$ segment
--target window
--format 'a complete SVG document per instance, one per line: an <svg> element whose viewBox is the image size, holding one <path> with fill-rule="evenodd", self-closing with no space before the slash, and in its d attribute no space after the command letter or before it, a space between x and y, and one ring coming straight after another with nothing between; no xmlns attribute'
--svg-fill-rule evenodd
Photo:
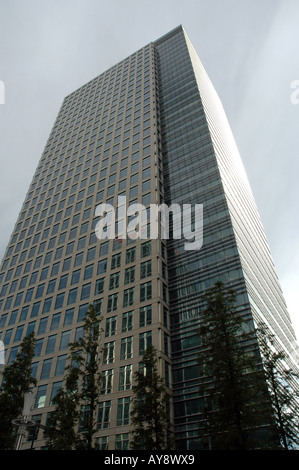
<svg viewBox="0 0 299 470"><path fill-rule="evenodd" d="M42 284L38 286L37 289L35 298L39 298L42 297L45 285L46 284Z"/></svg>
<svg viewBox="0 0 299 470"><path fill-rule="evenodd" d="M134 287L127 289L124 292L123 303L123 307L127 307L131 305L133 305L134 301Z"/></svg>
<svg viewBox="0 0 299 470"><path fill-rule="evenodd" d="M0 327L0 328L4 328L8 314L5 314L1 316ZM26 318L27 317L23 318L26 319Z"/></svg>
<svg viewBox="0 0 299 470"><path fill-rule="evenodd" d="M46 395L47 391L47 385L41 385L43 386L39 386L36 393L35 403L34 408L40 408L45 406Z"/></svg>
<svg viewBox="0 0 299 470"><path fill-rule="evenodd" d="M35 329L36 323L36 321L33 321L29 322L27 327L26 336L30 335Z"/></svg>
<svg viewBox="0 0 299 470"><path fill-rule="evenodd" d="M121 253L117 253L113 255L111 259L111 269L114 269L120 267L121 261Z"/></svg>
<svg viewBox="0 0 299 470"><path fill-rule="evenodd" d="M109 249L109 241L108 241L101 243L99 256L101 257L102 256L107 254Z"/></svg>
<svg viewBox="0 0 299 470"><path fill-rule="evenodd" d="M100 394L107 394L112 392L113 380L113 369L109 369L109 370L102 371L101 378L101 383Z"/></svg>
<svg viewBox="0 0 299 470"><path fill-rule="evenodd" d="M148 241L144 243L141 246L141 256L142 258L150 255L151 253L151 241Z"/></svg>
<svg viewBox="0 0 299 470"><path fill-rule="evenodd" d="M40 281L45 280L48 274L49 267L45 267L47 268L43 268L41 273L40 280Z"/></svg>
<svg viewBox="0 0 299 470"><path fill-rule="evenodd" d="M152 320L152 309L151 305L147 305L149 306L141 307L140 310L140 327L146 326L151 324Z"/></svg>
<svg viewBox="0 0 299 470"><path fill-rule="evenodd" d="M139 355L143 355L145 351L148 347L152 345L152 335L151 331L147 331L149 332L141 333L139 336Z"/></svg>
<svg viewBox="0 0 299 470"><path fill-rule="evenodd" d="M46 318L42 318L40 321L38 330L38 334L42 334L45 333L47 327L48 317L44 317Z"/></svg>
<svg viewBox="0 0 299 470"><path fill-rule="evenodd" d="M112 185L108 187L107 192L107 196L112 196L110 195L114 194L115 189L115 185L113 183Z"/></svg>
<svg viewBox="0 0 299 470"><path fill-rule="evenodd" d="M64 254L68 255L72 253L74 249L74 242L70 242L67 246L66 253Z"/></svg>
<svg viewBox="0 0 299 470"><path fill-rule="evenodd" d="M104 284L105 278L102 278L96 281L95 291L95 295L97 295L103 293L104 289Z"/></svg>
<svg viewBox="0 0 299 470"><path fill-rule="evenodd" d="M119 391L122 391L131 389L132 385L132 365L128 365L120 367L119 372Z"/></svg>
<svg viewBox="0 0 299 470"><path fill-rule="evenodd" d="M165 331L164 333L164 349L165 355L169 356L170 354L170 340L169 336Z"/></svg>
<svg viewBox="0 0 299 470"><path fill-rule="evenodd" d="M41 352L43 344L43 338L36 340L35 345L34 353L34 357L39 357L41 354ZM4 344L8 344L7 343L4 339Z"/></svg>
<svg viewBox="0 0 299 470"><path fill-rule="evenodd" d="M124 283L126 284L131 283L135 281L135 266L131 266L133 267L126 268L125 273L125 278Z"/></svg>
<svg viewBox="0 0 299 470"><path fill-rule="evenodd" d="M111 273L110 277L109 290L114 289L119 287L119 272L117 272L112 274Z"/></svg>
<svg viewBox="0 0 299 470"><path fill-rule="evenodd" d="M140 278L143 279L147 277L151 276L152 272L152 270L151 259L142 263L141 262L140 269Z"/></svg>
<svg viewBox="0 0 299 470"><path fill-rule="evenodd" d="M115 311L117 309L118 297L118 293L116 293L108 296L107 312Z"/></svg>
<svg viewBox="0 0 299 470"><path fill-rule="evenodd" d="M69 290L68 300L67 304L69 305L76 302L77 292L77 288L76 288Z"/></svg>
<svg viewBox="0 0 299 470"><path fill-rule="evenodd" d="M18 351L18 346L12 348L11 349L7 363L8 364L10 364L15 361Z"/></svg>
<svg viewBox="0 0 299 470"><path fill-rule="evenodd" d="M55 348L57 336L56 334L48 337L46 349L45 353L47 354L49 353L53 353Z"/></svg>
<svg viewBox="0 0 299 470"><path fill-rule="evenodd" d="M50 405L53 405L53 400L54 398L58 393L61 390L63 383L64 382L61 381L53 383L50 399Z"/></svg>
<svg viewBox="0 0 299 470"><path fill-rule="evenodd" d="M84 280L90 279L92 277L93 273L93 267L94 269L93 263L92 265L86 266L84 272Z"/></svg>
<svg viewBox="0 0 299 470"><path fill-rule="evenodd" d="M103 357L103 364L107 364L112 363L114 362L115 354L115 341L112 341L104 344Z"/></svg>
<svg viewBox="0 0 299 470"><path fill-rule="evenodd" d="M96 252L96 248L94 247L93 247L89 249L87 253L86 261L90 261L95 259Z"/></svg>
<svg viewBox="0 0 299 470"><path fill-rule="evenodd" d="M91 283L87 283L89 284L86 284L82 286L81 295L81 300L83 300L89 298L90 296Z"/></svg>
<svg viewBox="0 0 299 470"><path fill-rule="evenodd" d="M117 316L114 316L106 319L105 336L106 337L110 336L115 335L116 331L116 328Z"/></svg>
<svg viewBox="0 0 299 470"><path fill-rule="evenodd" d="M78 241L77 250L83 249L85 246L86 241L86 237L85 236L81 238Z"/></svg>
<svg viewBox="0 0 299 470"><path fill-rule="evenodd" d="M108 436L104 436L96 438L96 448L99 450L107 450L108 448Z"/></svg>
<svg viewBox="0 0 299 470"><path fill-rule="evenodd" d="M105 259L98 262L98 268L97 275L102 274L106 272L107 264L107 259Z"/></svg>
<svg viewBox="0 0 299 470"><path fill-rule="evenodd" d="M24 328L24 325L22 325L17 327L14 339L14 342L19 341L21 340Z"/></svg>
<svg viewBox="0 0 299 470"><path fill-rule="evenodd" d="M72 273L71 284L72 285L77 284L79 282L80 276L80 269L77 270Z"/></svg>
<svg viewBox="0 0 299 470"><path fill-rule="evenodd" d="M121 340L121 344L120 359L122 360L129 359L133 357L133 336L131 336L129 337L124 338Z"/></svg>
<svg viewBox="0 0 299 470"><path fill-rule="evenodd" d="M128 450L129 448L129 433L122 433L124 434L120 434L116 435L115 448L117 450Z"/></svg>
<svg viewBox="0 0 299 470"><path fill-rule="evenodd" d="M95 311L97 315L101 315L102 311L102 299L96 299L98 300L94 301L94 305Z"/></svg>
<svg viewBox="0 0 299 470"><path fill-rule="evenodd" d="M52 279L54 280L50 280L48 286L47 290L47 294L50 294L54 292L56 283L56 279Z"/></svg>
<svg viewBox="0 0 299 470"><path fill-rule="evenodd" d="M152 286L151 281L148 282L140 285L140 302L151 299L152 293Z"/></svg>
<svg viewBox="0 0 299 470"><path fill-rule="evenodd" d="M52 358L51 358L43 361L42 372L41 370L40 380L49 378L52 364Z"/></svg>
<svg viewBox="0 0 299 470"><path fill-rule="evenodd" d="M62 293L57 295L55 305L55 309L60 308L63 306L64 298L64 292Z"/></svg>
<svg viewBox="0 0 299 470"><path fill-rule="evenodd" d="M163 282L163 299L166 303L168 300L168 296L167 287Z"/></svg>
<svg viewBox="0 0 299 470"><path fill-rule="evenodd" d="M74 266L80 266L82 264L83 260L83 251L82 253L78 253L75 258L75 261Z"/></svg>
<svg viewBox="0 0 299 470"><path fill-rule="evenodd" d="M52 270L51 272L51 276L57 275L57 274L59 270L60 262L53 264Z"/></svg>
<svg viewBox="0 0 299 470"><path fill-rule="evenodd" d="M60 346L60 350L67 349L68 347L69 342L70 338L71 331L69 330L64 332L61 335Z"/></svg>
<svg viewBox="0 0 299 470"><path fill-rule="evenodd" d="M37 279L38 272L34 272L33 274L32 272L32 276L31 274L29 285L32 285L36 283ZM29 290L31 290L30 288Z"/></svg>
<svg viewBox="0 0 299 470"><path fill-rule="evenodd" d="M124 397L126 398L122 398L118 399L117 414L117 426L129 425L130 409L130 397Z"/></svg>
<svg viewBox="0 0 299 470"><path fill-rule="evenodd" d="M126 264L130 263L135 261L136 252L136 248L134 247L131 248L126 251Z"/></svg>
<svg viewBox="0 0 299 470"><path fill-rule="evenodd" d="M77 329L76 327L75 336L75 341L79 341L81 337L82 339L84 335L84 328L82 327L78 327Z"/></svg>
<svg viewBox="0 0 299 470"><path fill-rule="evenodd" d="M166 265L163 261L162 264L162 276L166 281L167 279L167 270Z"/></svg>
<svg viewBox="0 0 299 470"><path fill-rule="evenodd" d="M64 289L66 287L68 278L68 274L61 276L59 284L59 288L58 286L59 289Z"/></svg>
<svg viewBox="0 0 299 470"><path fill-rule="evenodd" d="M110 417L111 401L104 401L106 402L101 402L99 403L98 414L98 423L97 425L98 429L103 429L108 427L109 425Z"/></svg>
<svg viewBox="0 0 299 470"><path fill-rule="evenodd" d="M83 321L85 319L88 308L88 304L82 304L84 305L80 305L78 313L78 322Z"/></svg>
<svg viewBox="0 0 299 470"><path fill-rule="evenodd" d="M55 372L55 376L63 375L64 374L67 357L67 355L62 355L57 358L57 360Z"/></svg>
<svg viewBox="0 0 299 470"><path fill-rule="evenodd" d="M124 332L132 330L133 326L133 311L131 311L123 313L122 318L122 332Z"/></svg>
<svg viewBox="0 0 299 470"><path fill-rule="evenodd" d="M72 324L74 316L74 309L72 308L68 310L67 310L65 314L64 321L64 322L63 326L67 326Z"/></svg>
<svg viewBox="0 0 299 470"><path fill-rule="evenodd" d="M149 190L151 186L151 180L147 180L143 182L142 185L142 192Z"/></svg>
<svg viewBox="0 0 299 470"><path fill-rule="evenodd" d="M51 331L57 329L59 326L61 314L59 313L55 314L54 314L52 318L51 325L50 329Z"/></svg>
<svg viewBox="0 0 299 470"><path fill-rule="evenodd" d="M29 302L32 299L33 291L35 289L31 288L29 289L28 289L26 293L25 302Z"/></svg>
<svg viewBox="0 0 299 470"><path fill-rule="evenodd" d="M131 188L130 191L129 196L130 198L135 197L138 195L138 186L135 186Z"/></svg>

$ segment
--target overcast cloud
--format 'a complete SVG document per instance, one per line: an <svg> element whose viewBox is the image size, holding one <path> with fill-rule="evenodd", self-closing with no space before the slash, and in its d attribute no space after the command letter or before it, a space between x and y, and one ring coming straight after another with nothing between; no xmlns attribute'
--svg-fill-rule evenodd
<svg viewBox="0 0 299 470"><path fill-rule="evenodd" d="M2 258L19 212L45 144L64 97L114 64L175 27L182 24L212 80L224 106L252 187L297 336L299 339L299 295L298 282L299 248L298 236L299 162L298 156L299 142L299 104L291 103L291 83L299 78L299 0L58 0L0 0L0 79L5 85L5 104L0 104L0 186L1 190L0 207L1 226L0 241L0 258Z"/></svg>

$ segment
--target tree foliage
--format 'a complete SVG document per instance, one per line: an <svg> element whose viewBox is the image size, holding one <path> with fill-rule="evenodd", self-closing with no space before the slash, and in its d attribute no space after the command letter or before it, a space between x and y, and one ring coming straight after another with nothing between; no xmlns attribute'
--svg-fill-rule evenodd
<svg viewBox="0 0 299 470"><path fill-rule="evenodd" d="M199 330L202 346L199 356L199 363L202 371L200 392L203 403L203 418L200 424L199 435L205 446L211 449L246 450L262 446L262 442L256 440L257 434L256 429L270 426L271 418L268 402L267 390L261 369L258 365L258 357L255 332L238 312L235 305L237 296L233 290L225 288L221 282L217 282L212 288L203 295L204 307L202 311L201 324Z"/></svg>
<svg viewBox="0 0 299 470"><path fill-rule="evenodd" d="M163 379L159 376L158 369L158 361L155 348L151 346L145 350L142 360L142 367L134 375L134 379L131 418L131 422L133 426L131 448L137 450L143 449L146 450L163 450L170 449L173 445L173 441L170 426L170 420L168 402L169 404L169 395L166 390Z"/></svg>
<svg viewBox="0 0 299 470"><path fill-rule="evenodd" d="M293 448L298 449L299 443L299 428L298 405L299 401L298 382L299 376L290 368L285 365L286 354L275 347L275 337L266 325L261 323L257 329L257 334L259 341L262 358L264 372L268 387L273 414L275 418L275 427L274 432L276 437L283 449L287 450Z"/></svg>
<svg viewBox="0 0 299 470"><path fill-rule="evenodd" d="M31 363L34 355L35 337L33 332L22 340L15 361L5 367L2 374L3 378L0 393L0 450L10 450L14 448L14 443L15 439L14 432L15 427L12 423L12 420L17 418L21 415L24 403L24 394L30 391L31 388L36 385L36 380L31 373Z"/></svg>
<svg viewBox="0 0 299 470"><path fill-rule="evenodd" d="M69 360L70 364L67 368L67 374L63 388L54 399L54 403L56 407L51 417L51 424L47 432L49 448L58 450L77 449L83 449L90 450L94 448L93 437L96 431L96 412L98 400L101 376L99 371L100 355L99 338L100 340L100 320L96 313L94 307L90 305L86 315L83 329L84 333L78 340L70 344L70 355Z"/></svg>

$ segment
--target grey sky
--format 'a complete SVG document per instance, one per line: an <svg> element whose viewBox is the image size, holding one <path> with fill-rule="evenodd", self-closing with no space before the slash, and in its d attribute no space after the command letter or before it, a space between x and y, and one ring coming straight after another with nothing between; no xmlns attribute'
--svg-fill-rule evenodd
<svg viewBox="0 0 299 470"><path fill-rule="evenodd" d="M0 0L0 79L5 85L5 104L0 106L0 186L1 190L0 207L1 224L0 245L0 258L2 258L15 222L52 126L64 97L117 62L179 25L183 25L216 88L224 106L252 187L296 333L299 339L299 300L298 277L299 264L298 213L299 187L298 183L299 157L299 104L291 104L291 83L299 78L298 46L299 42L299 0L68 0Z"/></svg>

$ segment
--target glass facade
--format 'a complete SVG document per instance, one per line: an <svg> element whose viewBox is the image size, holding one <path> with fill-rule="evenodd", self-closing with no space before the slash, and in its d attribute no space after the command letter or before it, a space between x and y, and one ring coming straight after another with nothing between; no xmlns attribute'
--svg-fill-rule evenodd
<svg viewBox="0 0 299 470"><path fill-rule="evenodd" d="M88 304L92 302L103 320L101 372L102 378L99 399L96 441L101 449L128 449L130 437L130 402L133 374L138 369L144 349L152 343L158 351L159 367L172 396L170 411L179 449L195 449L200 447L197 436L197 426L201 410L201 398L198 393L199 371L197 356L200 345L196 330L199 320L200 296L219 279L238 291L238 307L251 325L260 318L269 324L292 361L295 339L263 231L245 175L218 98L183 29L178 28L141 49L66 97L61 107L29 189L2 262L0 274L0 338L5 344L5 363L13 362L23 336L34 330L37 338L32 370L38 382L33 414L44 426L52 409L52 399L62 385L69 343L80 336ZM149 227L143 225L142 237L125 237L123 233L122 207L118 199L125 196L127 205L139 203L144 205L148 214L149 204L204 204L204 244L200 250L185 251L183 239L149 239ZM103 202L116 208L116 237L110 240L97 238L95 231L98 220L95 210ZM35 448L45 445L40 431ZM135 220L132 212L128 217L128 224Z"/></svg>
<svg viewBox="0 0 299 470"><path fill-rule="evenodd" d="M165 200L167 204L202 203L204 208L203 232L204 236L203 247L198 251L184 251L182 240L173 240L168 242L168 280L169 284L174 406L174 421L178 448L186 449L201 448L196 435L204 399L198 395L199 371L197 357L200 346L195 326L199 322L202 293L220 280L237 292L237 307L251 328L262 320L276 336L277 346L286 352L289 366L298 370L295 336L274 267L270 252L244 169L220 101L201 63L184 31L175 30L156 42L163 151Z"/></svg>

